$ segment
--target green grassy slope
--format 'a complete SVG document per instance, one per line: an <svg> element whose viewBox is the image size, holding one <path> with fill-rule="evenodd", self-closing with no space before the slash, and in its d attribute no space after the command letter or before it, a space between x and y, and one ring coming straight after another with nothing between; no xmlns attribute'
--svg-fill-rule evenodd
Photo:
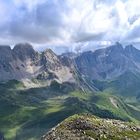
<svg viewBox="0 0 140 140"><path fill-rule="evenodd" d="M137 111L139 112L140 110L140 98L139 100L140 94L140 74L138 73L127 72L113 80L109 81L93 81L92 84L102 91L102 93L113 95L122 98L125 103L128 104L129 107L128 107L131 111L129 112L134 112L131 110ZM135 115L138 116L140 119L140 116L139 115ZM140 114L139 113L135 113L138 114Z"/></svg>
<svg viewBox="0 0 140 140"><path fill-rule="evenodd" d="M94 85L99 89L102 91L106 89L111 89L113 90L113 94L122 95L120 96L127 97L134 97L136 98L139 94L140 96L140 74L138 73L133 73L129 71L127 72L126 72L115 79L114 79L110 81L99 81L95 80L91 83Z"/></svg>
<svg viewBox="0 0 140 140"><path fill-rule="evenodd" d="M59 84L54 81L50 87L46 87L26 89L22 83L17 81L10 81L7 83L0 84L0 132L2 132L7 140L38 140L44 133L69 116L79 113L89 113L105 118L112 118L131 121L138 122L139 116L140 111L131 104L127 105L123 100L118 97L105 93L106 92L100 93L85 93L79 90L75 90L75 86L69 83ZM115 104L111 102L112 98Z"/></svg>

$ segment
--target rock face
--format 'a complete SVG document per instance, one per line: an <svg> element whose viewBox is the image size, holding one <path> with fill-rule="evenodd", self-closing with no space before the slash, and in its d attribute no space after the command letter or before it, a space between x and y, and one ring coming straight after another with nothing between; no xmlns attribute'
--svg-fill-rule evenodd
<svg viewBox="0 0 140 140"><path fill-rule="evenodd" d="M35 51L31 45L26 43L24 44L16 44L13 50L9 47L11 46L0 46L0 81L6 81L14 79L18 80L31 79L36 78L40 80L56 80L60 82L70 81L74 82L73 73L72 74L70 68L66 66L62 63L60 58L53 52L49 49L41 53Z"/></svg>
<svg viewBox="0 0 140 140"><path fill-rule="evenodd" d="M82 53L75 60L78 70L82 73L80 74L90 79L91 80L109 80L115 78L124 73L127 71L131 71L135 73L136 72L140 72L140 50L138 50L131 45L125 47L125 49L123 48L121 44L117 43L116 44L107 48L103 49L96 50L95 52L90 52L92 51Z"/></svg>
<svg viewBox="0 0 140 140"><path fill-rule="evenodd" d="M16 58L21 60L22 61L27 61L25 60L31 59L33 62L35 60L38 54L37 53L30 44L24 43L26 44L19 44L15 45L14 50L13 48L13 53Z"/></svg>
<svg viewBox="0 0 140 140"><path fill-rule="evenodd" d="M41 138L41 140L109 140L113 139L118 140L140 140L140 126L136 126L132 124L126 122L118 121L120 120L102 119L98 118L94 116L88 115L75 115L65 120L54 128Z"/></svg>
<svg viewBox="0 0 140 140"><path fill-rule="evenodd" d="M24 44L16 44L13 50L8 46L0 46L0 81L5 81L13 79L19 80L28 79L32 79L36 78L39 80L56 80L60 82L64 82L67 81L71 82L75 82L75 78L79 79L80 85L84 83L84 86L87 83L83 80L88 79L89 81L96 80L111 80L123 74L128 71L135 73L137 72L140 73L140 50L136 49L132 45L128 45L124 49L120 43L116 43L116 44L107 48L97 50L94 52L90 51L79 54L69 53L62 54L61 56L57 56L51 49L46 49L43 53L36 52L30 44L26 43ZM95 87L89 87L90 89Z"/></svg>

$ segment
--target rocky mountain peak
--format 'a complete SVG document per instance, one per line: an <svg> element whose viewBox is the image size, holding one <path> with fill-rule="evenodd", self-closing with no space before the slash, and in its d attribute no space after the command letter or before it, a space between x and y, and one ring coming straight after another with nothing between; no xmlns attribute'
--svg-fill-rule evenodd
<svg viewBox="0 0 140 140"><path fill-rule="evenodd" d="M49 48L47 48L47 50L46 48L44 52L47 53L55 53Z"/></svg>
<svg viewBox="0 0 140 140"><path fill-rule="evenodd" d="M33 49L32 45L31 45L27 43L22 43L15 45L15 46L13 50L14 54L19 58L20 58L20 60L24 61L29 58L32 59L33 59L36 54L35 50Z"/></svg>
<svg viewBox="0 0 140 140"><path fill-rule="evenodd" d="M45 64L46 62L47 65L50 64L48 65L52 64L56 64L60 63L59 60L58 56L50 49L46 49L42 54L43 63Z"/></svg>
<svg viewBox="0 0 140 140"><path fill-rule="evenodd" d="M17 50L18 48L18 50L27 51L34 51L33 47L31 47L33 46L28 43L18 43L20 44L16 44L13 50Z"/></svg>
<svg viewBox="0 0 140 140"><path fill-rule="evenodd" d="M140 50L139 50L132 45L129 45L125 47L125 55L130 58L134 61L139 62L140 60Z"/></svg>
<svg viewBox="0 0 140 140"><path fill-rule="evenodd" d="M49 59L51 59L55 57L56 59L57 55L50 49L46 49L43 53L43 55L47 57Z"/></svg>
<svg viewBox="0 0 140 140"><path fill-rule="evenodd" d="M122 53L123 51L124 50L122 45L118 42L116 42L116 44L111 46L107 48L107 51L115 53Z"/></svg>
<svg viewBox="0 0 140 140"><path fill-rule="evenodd" d="M136 51L140 51L139 50L135 48L131 43L129 46L128 44L125 48L125 52L130 53L132 53Z"/></svg>

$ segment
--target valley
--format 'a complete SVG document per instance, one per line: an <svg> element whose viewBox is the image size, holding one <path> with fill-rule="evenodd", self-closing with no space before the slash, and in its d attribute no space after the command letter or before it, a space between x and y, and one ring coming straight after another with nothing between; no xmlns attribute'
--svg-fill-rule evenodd
<svg viewBox="0 0 140 140"><path fill-rule="evenodd" d="M41 139L42 136L58 124L70 116L77 114L89 114L106 119L114 119L139 125L140 123L140 91L139 87L140 83L140 70L139 66L140 58L140 51L131 46L124 49L121 44L118 43L113 46L93 52L84 52L80 54L74 54L70 56L66 54L57 55L49 49L41 53L34 51L33 47L28 44L18 44L19 48L15 50L7 49L5 51L11 54L9 59L9 55L4 55L0 53L0 74L0 134L7 140L36 140ZM19 51L22 54L24 51L24 55L19 55ZM9 78L8 74L11 75Z"/></svg>
<svg viewBox="0 0 140 140"><path fill-rule="evenodd" d="M62 85L58 83L54 83L50 87L46 87L33 89L23 90L24 86L21 82L15 81L10 81L0 86L0 91L1 95L0 102L0 127L1 125L0 132L4 135L6 139L11 140L17 139L20 140L28 140L26 139L36 140L40 139L41 136L66 118L72 115L82 113L86 113L93 114L100 117L104 118L117 119L125 121L130 121L138 124L139 122L140 111L138 107L126 102L122 99L116 96L105 93L101 93L89 92L86 93L79 89L79 90L73 88L73 85L69 84L64 84ZM114 105L110 99L113 99L118 106ZM6 89L10 83L11 88Z"/></svg>

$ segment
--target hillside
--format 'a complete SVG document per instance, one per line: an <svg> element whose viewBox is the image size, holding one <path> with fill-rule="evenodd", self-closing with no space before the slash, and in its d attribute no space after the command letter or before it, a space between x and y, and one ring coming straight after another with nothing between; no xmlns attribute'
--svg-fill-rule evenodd
<svg viewBox="0 0 140 140"><path fill-rule="evenodd" d="M37 140L46 132L69 116L79 113L90 113L103 118L117 119L125 121L131 121L129 122L139 123L140 113L139 109L133 106L129 106L123 100L116 96L105 94L107 93L84 92L75 85L71 83L66 83L60 84L55 81L49 86L34 88L26 88L23 83L15 80L0 84L0 114L0 132L4 135L5 139L10 140L16 140L14 139L23 140L31 140L29 139Z"/></svg>
<svg viewBox="0 0 140 140"><path fill-rule="evenodd" d="M65 120L61 123L59 124L50 131L45 135L43 136L41 140L49 140L53 139L66 140L96 140L94 139L101 140L109 140L107 139L116 140L123 140L121 139L128 140L139 140L140 138L140 126L137 126L131 123L124 122L117 120L107 119L103 119L90 115L74 115Z"/></svg>
<svg viewBox="0 0 140 140"><path fill-rule="evenodd" d="M140 97L139 86L140 82L139 59L140 55L139 51L132 46L122 47L122 45L117 43L113 46L92 52L85 52L78 54L63 54L60 56L56 55L52 50L48 49L41 53L35 51L31 45L27 44L21 44L15 45L14 49L12 49L8 46L0 46L0 49L3 50L3 53L0 52L0 93L0 136L5 138L7 140L37 140L44 134L63 120L72 115L80 113L89 113L105 119L114 119L124 121L132 122L136 124L140 124L140 102L139 104Z"/></svg>

